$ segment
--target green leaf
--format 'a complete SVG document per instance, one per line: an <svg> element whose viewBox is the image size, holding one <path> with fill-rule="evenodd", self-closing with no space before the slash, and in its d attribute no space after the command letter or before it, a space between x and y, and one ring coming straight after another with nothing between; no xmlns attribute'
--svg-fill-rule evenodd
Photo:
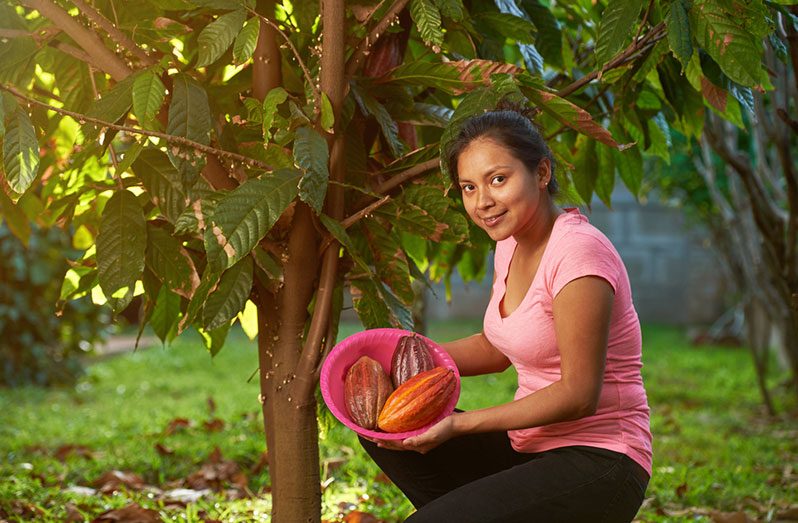
<svg viewBox="0 0 798 523"><path fill-rule="evenodd" d="M296 131L293 152L295 162L304 172L299 188L299 197L314 209L317 214L321 212L325 199L329 177L328 165L329 157L329 152L326 140L314 130L308 127L301 127Z"/></svg>
<svg viewBox="0 0 798 523"><path fill-rule="evenodd" d="M726 75L734 81L746 87L755 87L761 85L769 87L770 83L761 63L763 53L762 40L741 27L738 15L732 11L725 9L720 0L695 0L689 13L690 21L694 36L700 45L719 66Z"/></svg>
<svg viewBox="0 0 798 523"><path fill-rule="evenodd" d="M204 329L198 329L199 332L208 351L212 357L216 356L223 346L230 329L232 323L227 323L211 331L208 331Z"/></svg>
<svg viewBox="0 0 798 523"><path fill-rule="evenodd" d="M87 114L89 116L101 120L105 122L114 123L126 116L132 105L132 92L134 83L139 75L135 74L129 76L122 80L109 90L101 94L101 98L93 102ZM100 132L101 127L94 124L87 124L85 133L85 140L90 141L96 139Z"/></svg>
<svg viewBox="0 0 798 523"><path fill-rule="evenodd" d="M647 121L648 132L651 141L651 145L647 151L662 158L668 164L670 164L670 156L671 142L670 129L663 113L659 113Z"/></svg>
<svg viewBox="0 0 798 523"><path fill-rule="evenodd" d="M334 122L335 118L333 108L327 94L322 92L321 107L321 125L323 129L328 132L332 132L334 126Z"/></svg>
<svg viewBox="0 0 798 523"><path fill-rule="evenodd" d="M622 148L607 130L593 120L592 116L586 111L567 100L547 91L535 89L527 89L526 92L534 103L538 105L543 111L561 123L614 148Z"/></svg>
<svg viewBox="0 0 798 523"><path fill-rule="evenodd" d="M158 74L152 70L148 70L137 76L132 87L132 99L133 113L141 124L146 126L152 122L159 111L165 97L165 87Z"/></svg>
<svg viewBox="0 0 798 523"><path fill-rule="evenodd" d="M424 42L432 48L435 53L440 52L440 47L443 43L444 38L440 13L437 7L429 0L411 0L410 7L410 14Z"/></svg>
<svg viewBox="0 0 798 523"><path fill-rule="evenodd" d="M220 273L248 254L267 233L297 195L301 174L291 169L283 169L263 178L248 180L220 200L213 214L211 221L205 232L205 245L209 266L215 273Z"/></svg>
<svg viewBox="0 0 798 523"><path fill-rule="evenodd" d="M144 268L147 239L146 223L142 207L134 194L126 190L118 190L107 202L103 211L96 243L96 255L100 286L106 297L110 297L120 289L127 287L132 290L136 280L140 277Z"/></svg>
<svg viewBox="0 0 798 523"><path fill-rule="evenodd" d="M242 64L251 58L253 54L257 44L260 26L260 19L257 17L253 17L246 21L243 28L238 34L235 40L233 48L233 59L235 64Z"/></svg>
<svg viewBox="0 0 798 523"><path fill-rule="evenodd" d="M562 33L559 23L556 18L549 9L538 0L523 0L522 5L525 12L526 12L536 28L538 33L536 38L535 44L546 63L558 67L563 67L562 46Z"/></svg>
<svg viewBox="0 0 798 523"><path fill-rule="evenodd" d="M535 44L536 27L530 21L515 15L509 13L489 12L484 12L475 16L475 21L486 25L490 27L498 33L519 43L530 44Z"/></svg>
<svg viewBox="0 0 798 523"><path fill-rule="evenodd" d="M139 155L133 163L133 169L136 175L142 182L154 204L158 207L170 223L175 223L178 218L188 205L189 201L181 182L181 177L177 170L172 164L166 154L155 148L146 148Z"/></svg>
<svg viewBox="0 0 798 523"><path fill-rule="evenodd" d="M177 334L180 315L180 309L181 301L179 296L169 290L166 286L162 286L159 290L156 303L149 319L149 324L162 343L167 344L171 342Z"/></svg>
<svg viewBox="0 0 798 523"><path fill-rule="evenodd" d="M686 68L693 54L692 39L690 31L689 21L686 7L683 0L674 0L671 5L671 8L666 20L668 31L668 39L670 47L674 54Z"/></svg>
<svg viewBox="0 0 798 523"><path fill-rule="evenodd" d="M250 295L253 282L253 261L251 256L246 256L222 274L219 284L206 300L203 312L203 325L206 330L213 330L230 322L243 308Z"/></svg>
<svg viewBox="0 0 798 523"><path fill-rule="evenodd" d="M122 153L122 160L118 162L117 166L115 168L115 172L120 174L127 172L144 148L145 141L140 142L136 140L129 148L123 151L116 150L117 154Z"/></svg>
<svg viewBox="0 0 798 523"><path fill-rule="evenodd" d="M202 86L186 74L180 73L173 76L173 92L168 114L167 134L184 137L204 145L209 145L212 125L207 95ZM205 163L205 154L191 149L182 149L178 147L169 147L168 152L170 160L180 173L185 186L192 187Z"/></svg>
<svg viewBox="0 0 798 523"><path fill-rule="evenodd" d="M373 219L366 219L363 223L365 227L366 234L375 264L376 272L381 280L389 286L401 302L406 305L411 305L415 299L415 295L411 285L408 263L405 255L398 240L379 223Z"/></svg>
<svg viewBox="0 0 798 523"><path fill-rule="evenodd" d="M26 111L19 106L9 119L3 143L3 164L5 177L12 190L19 194L25 193L36 178L39 165L39 147L36 136L36 132L32 122Z"/></svg>
<svg viewBox="0 0 798 523"><path fill-rule="evenodd" d="M189 325L194 323L202 317L202 312L209 294L215 289L219 282L220 277L220 273L214 272L207 265L199 284L188 304L185 314L181 320L178 327L178 333L182 332Z"/></svg>
<svg viewBox="0 0 798 523"><path fill-rule="evenodd" d="M462 0L434 0L436 5L443 16L458 22L464 19L465 9Z"/></svg>
<svg viewBox="0 0 798 523"><path fill-rule="evenodd" d="M224 52L228 49L242 28L247 16L246 10L240 9L220 16L215 20L206 26L201 32L197 40L198 48L198 60L196 67L204 67L213 63L221 57Z"/></svg>
<svg viewBox="0 0 798 523"><path fill-rule="evenodd" d="M596 182L595 189L596 195L604 202L607 207L611 207L611 196L615 185L616 171L615 160L611 148L601 143L596 143L596 153L598 162L596 168L598 175Z"/></svg>
<svg viewBox="0 0 798 523"><path fill-rule="evenodd" d="M190 299L201 282L193 261L179 240L173 237L169 232L162 228L148 225L148 242L146 254L146 265L161 282L171 290L181 296Z"/></svg>
<svg viewBox="0 0 798 523"><path fill-rule="evenodd" d="M395 325L391 320L391 311L379 294L378 288L374 281L367 277L353 278L350 281L350 290L352 297L353 306L361 322L366 329L390 327Z"/></svg>
<svg viewBox="0 0 798 523"><path fill-rule="evenodd" d="M598 163L598 159L596 151L596 142L583 135L579 135L575 146L577 153L573 175L573 181L579 195L585 203L590 204L599 174L597 170Z"/></svg>
<svg viewBox="0 0 798 523"><path fill-rule="evenodd" d="M599 25L596 47L596 57L598 66L603 66L621 49L623 45L634 33L636 22L642 8L643 0L609 0L607 7L603 10L601 21Z"/></svg>
<svg viewBox="0 0 798 523"><path fill-rule="evenodd" d="M378 101L367 92L353 85L352 90L361 109L364 114L373 116L377 121L393 156L397 158L403 155L404 147L399 138L398 131L398 126L383 104Z"/></svg>
<svg viewBox="0 0 798 523"><path fill-rule="evenodd" d="M31 226L28 218L19 206L15 205L2 189L0 189L0 216L5 222L12 234L20 240L26 248L28 245L31 233Z"/></svg>
<svg viewBox="0 0 798 523"><path fill-rule="evenodd" d="M368 264L359 253L345 229L338 221L324 214L320 214L320 220L325 227L342 246L352 259L365 273L370 274L371 270Z"/></svg>
<svg viewBox="0 0 798 523"><path fill-rule="evenodd" d="M251 341L254 341L257 337L259 329L258 322L258 315L257 306L252 301L248 300L244 306L244 310L239 313L237 317L243 331Z"/></svg>
<svg viewBox="0 0 798 523"><path fill-rule="evenodd" d="M275 87L268 92L263 101L262 108L263 128L264 138L268 141L271 137L271 128L274 121L278 106L287 100L289 94L281 87Z"/></svg>
<svg viewBox="0 0 798 523"><path fill-rule="evenodd" d="M634 196L639 197L642 184L643 172L643 162L641 153L639 147L631 147L623 151L612 149L613 157L621 179ZM611 127L615 135L626 137L626 133L619 124L615 123Z"/></svg>

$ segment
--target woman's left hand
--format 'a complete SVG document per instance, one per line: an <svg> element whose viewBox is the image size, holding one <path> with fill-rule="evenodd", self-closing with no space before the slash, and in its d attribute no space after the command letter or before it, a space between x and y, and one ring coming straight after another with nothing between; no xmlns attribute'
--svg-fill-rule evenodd
<svg viewBox="0 0 798 523"><path fill-rule="evenodd" d="M407 450L412 450L424 454L450 439L456 435L454 423L454 417L460 413L454 413L442 420L423 433L419 435L407 438L401 442L403 448Z"/></svg>

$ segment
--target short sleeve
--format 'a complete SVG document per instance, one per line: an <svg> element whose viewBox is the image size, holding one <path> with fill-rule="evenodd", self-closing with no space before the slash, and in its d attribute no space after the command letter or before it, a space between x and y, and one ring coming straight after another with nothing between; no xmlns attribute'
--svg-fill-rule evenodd
<svg viewBox="0 0 798 523"><path fill-rule="evenodd" d="M619 256L607 239L595 235L574 231L563 236L554 248L547 272L547 283L553 299L567 284L579 278L589 276L597 276L607 281L613 287L613 292L617 294L619 281L623 267Z"/></svg>

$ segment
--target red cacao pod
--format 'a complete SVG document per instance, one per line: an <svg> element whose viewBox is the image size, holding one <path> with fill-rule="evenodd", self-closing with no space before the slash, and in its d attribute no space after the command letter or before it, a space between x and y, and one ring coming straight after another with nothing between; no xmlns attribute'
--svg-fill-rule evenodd
<svg viewBox="0 0 798 523"><path fill-rule="evenodd" d="M373 429L376 425L379 414L386 400L393 390L389 376L377 361L367 356L361 356L348 370L345 378L344 391L345 406L350 417L355 423L364 428Z"/></svg>
<svg viewBox="0 0 798 523"><path fill-rule="evenodd" d="M416 430L432 422L444 411L456 389L456 378L453 370L448 368L439 366L431 370L418 374L402 384L389 396L378 418L377 426L385 432L394 433Z"/></svg>
<svg viewBox="0 0 798 523"><path fill-rule="evenodd" d="M422 372L433 369L435 366L431 353L425 341L414 334L409 336L402 336L399 340L392 356L391 369L391 377L394 387L399 386L410 378Z"/></svg>

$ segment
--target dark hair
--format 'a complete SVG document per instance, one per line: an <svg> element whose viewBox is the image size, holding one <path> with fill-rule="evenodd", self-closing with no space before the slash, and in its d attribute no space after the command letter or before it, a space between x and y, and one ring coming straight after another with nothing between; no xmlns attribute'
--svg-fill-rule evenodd
<svg viewBox="0 0 798 523"><path fill-rule="evenodd" d="M553 196L558 192L558 185L554 175L554 160L553 155L537 127L532 121L530 109L508 102L502 102L493 110L469 118L462 126L457 136L448 147L446 157L449 173L454 185L459 188L457 163L460 155L471 142L479 138L491 139L509 149L514 156L523 163L531 173L535 173L539 162L544 158L548 158L551 164L551 179L547 187L549 194Z"/></svg>

